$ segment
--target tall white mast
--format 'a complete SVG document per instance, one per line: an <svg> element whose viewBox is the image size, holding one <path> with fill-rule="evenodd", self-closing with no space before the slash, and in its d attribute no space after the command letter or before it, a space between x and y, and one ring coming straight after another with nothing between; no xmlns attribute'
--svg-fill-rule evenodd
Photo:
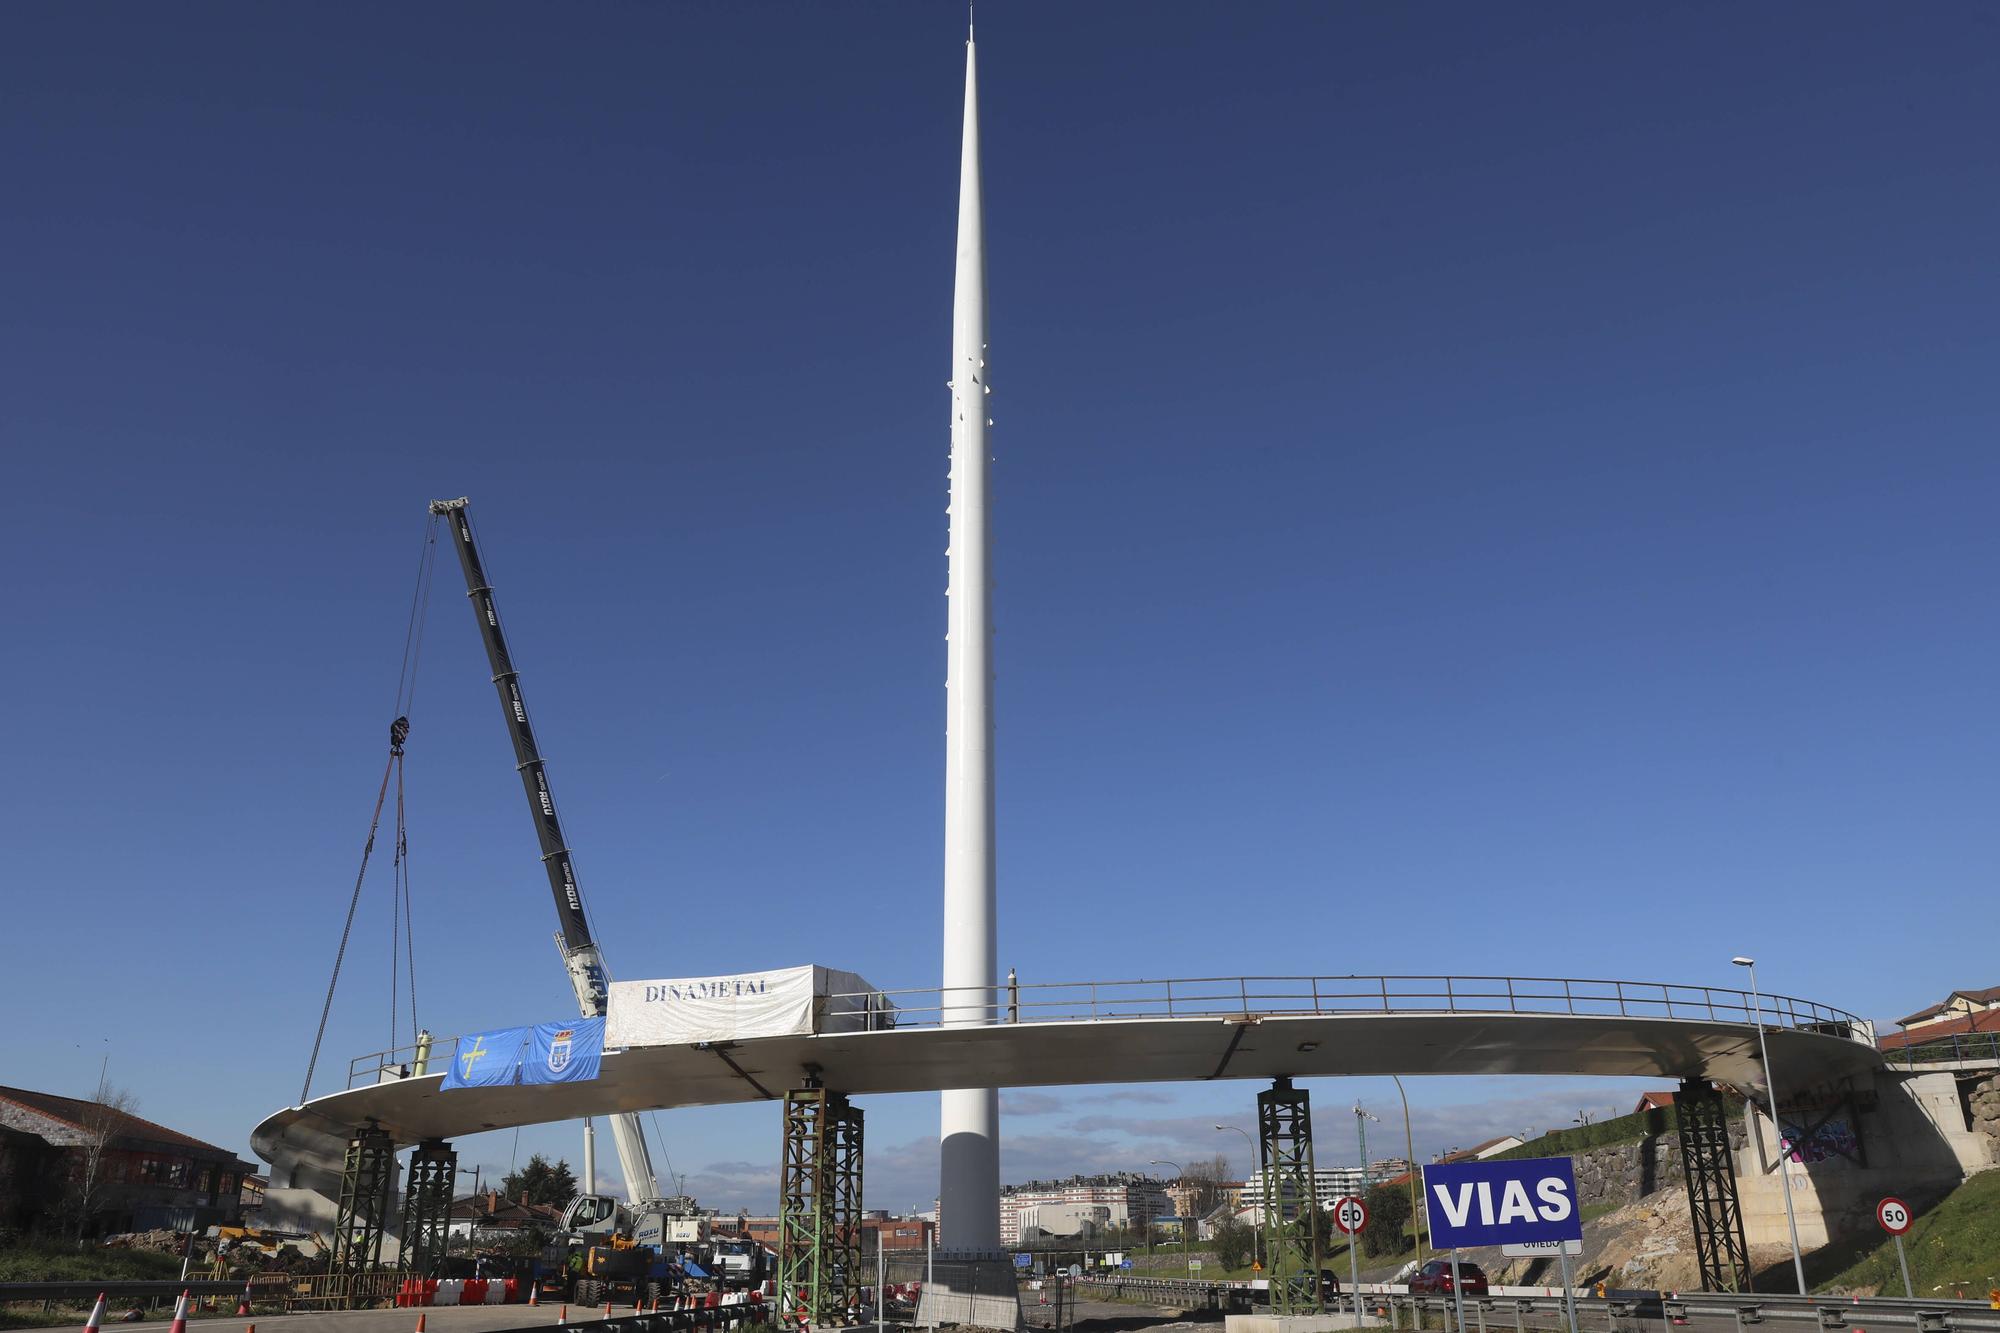
<svg viewBox="0 0 2000 1333"><path fill-rule="evenodd" d="M952 341L948 593L947 766L943 926L944 1023L950 1027L992 1022L997 979L990 622L988 602L986 286L977 108L976 49L968 23ZM945 1244L954 1251L994 1251L999 1245L998 1097L995 1088L945 1090L941 1095L940 1220Z"/></svg>

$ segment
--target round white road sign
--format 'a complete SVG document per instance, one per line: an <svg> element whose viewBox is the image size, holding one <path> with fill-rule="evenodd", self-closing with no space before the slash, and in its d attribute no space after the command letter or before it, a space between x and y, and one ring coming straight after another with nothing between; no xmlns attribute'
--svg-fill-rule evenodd
<svg viewBox="0 0 2000 1333"><path fill-rule="evenodd" d="M1879 1224L1891 1235L1901 1235L1908 1231L1912 1223L1912 1215L1908 1205L1903 1201L1892 1196L1883 1199L1879 1202L1876 1213Z"/></svg>
<svg viewBox="0 0 2000 1333"><path fill-rule="evenodd" d="M1368 1215L1364 1201L1360 1197L1346 1196L1336 1202L1332 1211L1335 1226L1344 1234L1352 1235L1361 1232L1366 1226Z"/></svg>

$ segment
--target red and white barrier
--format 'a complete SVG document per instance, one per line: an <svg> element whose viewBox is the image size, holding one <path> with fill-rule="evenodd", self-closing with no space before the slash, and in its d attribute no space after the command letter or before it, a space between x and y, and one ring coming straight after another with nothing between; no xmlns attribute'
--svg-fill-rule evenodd
<svg viewBox="0 0 2000 1333"><path fill-rule="evenodd" d="M101 1328L107 1305L107 1298L106 1293L100 1292L97 1297L84 1329L84 1333L100 1333Z"/></svg>

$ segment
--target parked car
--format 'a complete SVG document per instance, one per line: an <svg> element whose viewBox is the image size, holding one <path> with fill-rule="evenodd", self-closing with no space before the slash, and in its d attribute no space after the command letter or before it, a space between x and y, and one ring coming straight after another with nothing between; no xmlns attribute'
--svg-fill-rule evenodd
<svg viewBox="0 0 2000 1333"><path fill-rule="evenodd" d="M1446 1259L1428 1261L1409 1281L1411 1294L1454 1294L1452 1263ZM1460 1294L1471 1296L1484 1296L1488 1294L1488 1278L1477 1264L1461 1261L1457 1265Z"/></svg>

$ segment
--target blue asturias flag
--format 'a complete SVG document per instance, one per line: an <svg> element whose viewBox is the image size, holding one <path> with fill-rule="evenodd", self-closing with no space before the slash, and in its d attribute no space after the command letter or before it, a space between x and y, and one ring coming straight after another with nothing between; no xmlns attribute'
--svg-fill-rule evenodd
<svg viewBox="0 0 2000 1333"><path fill-rule="evenodd" d="M535 1028L514 1027L471 1034L460 1038L440 1090L511 1085L519 1081L521 1067L535 1036Z"/></svg>
<svg viewBox="0 0 2000 1333"><path fill-rule="evenodd" d="M561 1083L592 1080L598 1077L604 1041L605 1018L596 1017L538 1025L533 1031L533 1049L523 1065L522 1082L526 1084Z"/></svg>

